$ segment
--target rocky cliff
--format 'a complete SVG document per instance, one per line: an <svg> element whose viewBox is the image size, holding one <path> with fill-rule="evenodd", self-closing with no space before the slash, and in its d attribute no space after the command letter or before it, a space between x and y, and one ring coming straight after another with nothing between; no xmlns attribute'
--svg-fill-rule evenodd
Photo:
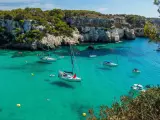
<svg viewBox="0 0 160 120"><path fill-rule="evenodd" d="M8 48L23 49L30 49L34 50L39 49L43 49L47 46L51 48L55 48L56 46L72 43L76 44L80 42L116 42L120 40L121 39L133 40L136 36L140 37L139 36L143 37L144 35L143 28L129 29L130 24L126 22L124 18L117 18L113 19L99 18L78 17L71 17L73 18L68 18L67 17L66 22L71 21L71 26L72 26L76 27L72 34L72 37L67 37L62 35L56 36L52 34L46 33L44 37L40 40L35 40L34 42L30 43L25 43L23 39L21 43L17 43L13 41L14 39L9 38L11 37L16 39L16 35L20 33L20 34L24 35L23 34L32 30L44 31L45 30L45 26L39 25L35 21L31 20L17 21L5 19L1 19L0 22L0 26L6 30L3 34L7 33L7 34L4 38L0 40L0 45L4 45L4 42ZM1 36L3 35L2 31L0 32Z"/></svg>
<svg viewBox="0 0 160 120"><path fill-rule="evenodd" d="M76 26L76 29L77 27L79 31L82 36L80 40L82 42L112 42L119 41L121 39L135 39L136 35L135 37L134 29L131 29L126 26L127 24L129 27L129 23L127 23L123 17L121 19L121 17L113 19L96 18L80 17L73 17L75 18L70 18L70 21L72 21L72 25ZM119 25L119 27L116 27L116 25Z"/></svg>

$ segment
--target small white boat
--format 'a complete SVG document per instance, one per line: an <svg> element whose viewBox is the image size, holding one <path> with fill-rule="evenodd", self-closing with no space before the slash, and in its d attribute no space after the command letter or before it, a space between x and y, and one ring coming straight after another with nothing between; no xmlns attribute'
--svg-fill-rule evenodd
<svg viewBox="0 0 160 120"><path fill-rule="evenodd" d="M43 62L51 63L49 62L55 62L56 60L57 59L47 56L46 56L39 59Z"/></svg>
<svg viewBox="0 0 160 120"><path fill-rule="evenodd" d="M55 75L54 74L50 74L50 77L55 77Z"/></svg>
<svg viewBox="0 0 160 120"><path fill-rule="evenodd" d="M155 50L159 52L160 50L160 49L159 47L158 49Z"/></svg>
<svg viewBox="0 0 160 120"><path fill-rule="evenodd" d="M120 43L124 41L118 41L115 43Z"/></svg>
<svg viewBox="0 0 160 120"><path fill-rule="evenodd" d="M131 72L136 73L141 73L141 71L137 69L135 69Z"/></svg>
<svg viewBox="0 0 160 120"><path fill-rule="evenodd" d="M133 90L144 91L143 86L139 84L135 84L131 87Z"/></svg>
<svg viewBox="0 0 160 120"><path fill-rule="evenodd" d="M63 59L65 57L63 56L59 56L60 59Z"/></svg>
<svg viewBox="0 0 160 120"><path fill-rule="evenodd" d="M103 64L104 66L108 66L115 67L119 65L117 64L112 62L104 61Z"/></svg>
<svg viewBox="0 0 160 120"><path fill-rule="evenodd" d="M81 78L80 78L75 75L74 76L72 72L69 72L59 71L58 77L63 80L65 81L72 82L81 82Z"/></svg>
<svg viewBox="0 0 160 120"><path fill-rule="evenodd" d="M97 55L89 55L90 59L91 58L97 57Z"/></svg>

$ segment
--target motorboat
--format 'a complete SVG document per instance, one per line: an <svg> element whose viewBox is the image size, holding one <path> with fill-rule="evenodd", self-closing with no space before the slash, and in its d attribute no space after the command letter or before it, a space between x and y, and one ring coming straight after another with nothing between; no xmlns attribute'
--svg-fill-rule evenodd
<svg viewBox="0 0 160 120"><path fill-rule="evenodd" d="M104 61L103 64L104 66L108 66L115 67L119 65L117 64L112 62L106 61Z"/></svg>
<svg viewBox="0 0 160 120"><path fill-rule="evenodd" d="M131 87L133 90L144 91L143 86L139 84L135 84Z"/></svg>
<svg viewBox="0 0 160 120"><path fill-rule="evenodd" d="M116 44L120 43L124 41L117 41L116 43L118 43Z"/></svg>
<svg viewBox="0 0 160 120"><path fill-rule="evenodd" d="M72 82L81 82L81 78L77 77L76 75L71 72L61 71L59 71L58 76L60 78L65 81Z"/></svg>
<svg viewBox="0 0 160 120"><path fill-rule="evenodd" d="M90 58L94 58L98 56L96 55L89 55Z"/></svg>
<svg viewBox="0 0 160 120"><path fill-rule="evenodd" d="M158 52L160 52L160 47L155 50Z"/></svg>
<svg viewBox="0 0 160 120"><path fill-rule="evenodd" d="M131 72L136 73L141 73L141 71L137 69L135 69Z"/></svg>
<svg viewBox="0 0 160 120"><path fill-rule="evenodd" d="M57 59L47 56L43 56L45 57L41 57L40 60L43 62L52 63L50 62L55 62L56 60Z"/></svg>

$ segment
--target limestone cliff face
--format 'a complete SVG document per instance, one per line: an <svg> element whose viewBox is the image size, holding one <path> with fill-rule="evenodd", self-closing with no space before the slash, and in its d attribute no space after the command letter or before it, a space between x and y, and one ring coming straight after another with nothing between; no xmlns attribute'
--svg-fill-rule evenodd
<svg viewBox="0 0 160 120"><path fill-rule="evenodd" d="M23 25L21 25L21 23L17 21L11 20L9 20L5 19L7 20L1 19L0 20L0 25L1 27L5 27L7 31L8 32L12 34L13 33L14 35L14 31L16 28L20 28L21 31L24 32L30 31L32 27L31 21L27 20L24 21Z"/></svg>
<svg viewBox="0 0 160 120"><path fill-rule="evenodd" d="M119 17L114 19L98 18L79 17L74 17L69 19L69 18L66 20L72 21L71 24L77 27L81 35L83 36L82 39L79 40L82 42L115 42L120 40L121 39L135 39L135 37L136 37L133 29L129 29L126 25L126 23L129 27L129 22L128 24L125 20L125 18L121 18ZM115 26L120 26L120 28L116 28Z"/></svg>
<svg viewBox="0 0 160 120"><path fill-rule="evenodd" d="M144 33L143 28L133 29L128 29L130 25L126 22L124 18L107 19L105 18L98 18L78 17L74 17L72 18L68 18L67 17L66 22L70 21L71 25L75 26L76 28L72 35L74 36L72 37L59 36L55 36L50 34L46 34L39 42L35 41L34 42L29 44L25 43L18 43L10 44L9 43L9 47L13 48L26 49L31 49L35 50L38 49L42 49L47 46L51 48L55 48L57 46L72 43L76 44L80 42L107 42L105 43L112 42L116 42L122 39L135 39L136 36L140 37L144 37ZM1 27L5 27L7 32L13 34L11 35L16 36L16 34L17 28L22 34L31 30L37 30L42 31L46 28L45 27L41 25L35 25L36 21L30 20L24 20L23 23L19 22L20 21L8 20L0 19L0 25ZM7 39L6 42L10 43L11 41ZM0 41L0 45L2 43L1 39ZM116 27L119 26L119 28Z"/></svg>
<svg viewBox="0 0 160 120"><path fill-rule="evenodd" d="M144 29L142 28L135 28L134 31L135 31L135 35L138 37L144 37L145 36L144 33Z"/></svg>
<svg viewBox="0 0 160 120"><path fill-rule="evenodd" d="M134 40L136 37L134 31L134 29L130 29L126 28L124 29L125 37L126 39L130 40Z"/></svg>
<svg viewBox="0 0 160 120"><path fill-rule="evenodd" d="M27 21L24 21L23 28L24 31L26 32L30 31L32 27L32 23L31 22L33 21L29 20L25 20Z"/></svg>
<svg viewBox="0 0 160 120"><path fill-rule="evenodd" d="M39 48L44 49L42 48L46 46L46 45L50 47L50 48L54 48L63 44L67 45L68 44L78 44L79 43L79 39L82 39L82 36L80 35L78 30L76 28L72 35L74 36L72 37L68 37L60 36L56 36L48 34L47 33L46 37L43 38L41 42L38 46Z"/></svg>
<svg viewBox="0 0 160 120"><path fill-rule="evenodd" d="M99 18L95 18L81 17L72 17L74 18L70 18L72 22L72 24L78 27L81 26L96 27L100 27L109 28L113 25L115 21L112 19Z"/></svg>

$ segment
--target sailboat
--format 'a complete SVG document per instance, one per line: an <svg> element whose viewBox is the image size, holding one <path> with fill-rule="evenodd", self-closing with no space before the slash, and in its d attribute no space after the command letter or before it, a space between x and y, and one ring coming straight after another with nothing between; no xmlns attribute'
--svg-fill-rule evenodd
<svg viewBox="0 0 160 120"><path fill-rule="evenodd" d="M49 54L47 55L43 55L45 54L39 56L41 62L47 63L51 63L56 61L57 59L56 58L52 58ZM48 49L47 51L49 51L49 46Z"/></svg>
<svg viewBox="0 0 160 120"><path fill-rule="evenodd" d="M115 67L119 66L118 65L118 60L116 56L117 62L117 63L116 63L109 61L105 61L103 62L103 66ZM114 44L113 43L113 45L114 45Z"/></svg>
<svg viewBox="0 0 160 120"><path fill-rule="evenodd" d="M77 77L75 73L74 75L74 64L73 55L74 55L71 47L71 43L70 45L71 57L72 71L73 72L63 71L59 71L58 76L59 78L65 81L72 82L81 82L81 78Z"/></svg>

